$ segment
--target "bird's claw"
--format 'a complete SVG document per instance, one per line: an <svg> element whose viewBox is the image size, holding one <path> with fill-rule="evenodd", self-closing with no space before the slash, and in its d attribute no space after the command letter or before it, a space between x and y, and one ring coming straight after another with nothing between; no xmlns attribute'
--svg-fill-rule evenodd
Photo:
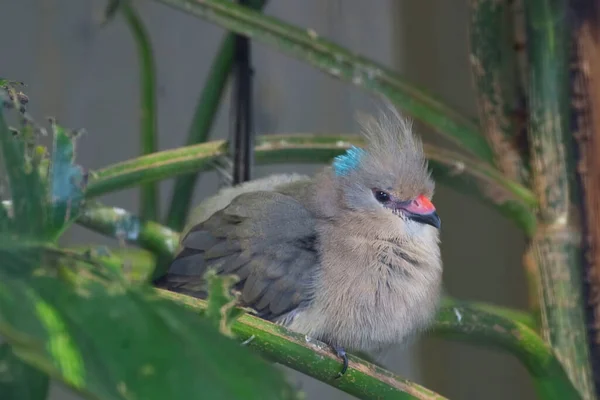
<svg viewBox="0 0 600 400"><path fill-rule="evenodd" d="M337 373L336 379L338 379L342 377L346 372L348 368L348 360L346 352L344 348L342 347L335 346L331 346L338 357L340 357L343 361L343 366L341 371Z"/></svg>

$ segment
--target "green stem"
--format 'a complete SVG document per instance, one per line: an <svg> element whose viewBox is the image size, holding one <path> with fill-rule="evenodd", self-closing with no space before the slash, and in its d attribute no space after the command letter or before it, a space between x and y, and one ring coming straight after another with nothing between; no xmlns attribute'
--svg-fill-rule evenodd
<svg viewBox="0 0 600 400"><path fill-rule="evenodd" d="M409 83L389 69L382 66L319 37L313 30L298 28L225 0L206 0L202 1L184 0L157 0L172 7L203 18L220 25L229 30L252 38L258 41L272 46L285 53L307 62L332 76L377 94L383 95L411 115L427 124L453 141L463 149L470 152L480 160L491 163L494 155L484 137L480 134L474 121L461 115L438 100L438 98Z"/></svg>
<svg viewBox="0 0 600 400"><path fill-rule="evenodd" d="M141 148L142 154L150 154L157 151L157 122L156 99L156 71L150 39L141 19L129 1L123 1L120 6L135 41L138 51L140 71L140 110ZM155 182L148 182L141 186L140 212L142 217L149 220L159 220L159 204L158 187Z"/></svg>
<svg viewBox="0 0 600 400"><path fill-rule="evenodd" d="M525 161L527 154L518 147L516 123L516 104L517 74L516 55L513 46L513 31L512 16L509 2L490 0L470 0L470 31L471 68L476 90L479 118L485 134L494 152L496 164L505 175L520 183L526 183L528 174Z"/></svg>
<svg viewBox="0 0 600 400"><path fill-rule="evenodd" d="M522 323L507 319L465 304L460 306L443 307L438 315L433 329L433 333L447 339L456 340L472 344L477 344L507 352L515 356L528 371L533 380L539 399L548 400L581 399L552 350L535 332Z"/></svg>
<svg viewBox="0 0 600 400"><path fill-rule="evenodd" d="M529 185L529 174L527 149L525 124L521 116L525 111L517 108L522 89L519 78L519 67L514 43L516 34L514 17L511 2L491 0L470 0L471 23L470 28L470 55L472 75L475 83L480 122L487 138L494 152L496 164L503 174L514 181L525 185ZM535 260L530 259L526 266L529 291L529 301L531 310L539 316L540 310L538 295L538 270Z"/></svg>
<svg viewBox="0 0 600 400"><path fill-rule="evenodd" d="M207 139L224 92L233 65L235 34L228 33L223 41L211 67L199 100L196 107L186 143L188 145L204 143ZM166 219L166 225L173 229L179 230L183 229L190 208L190 204L200 172L196 172L179 176L175 181L169 210ZM263 0L253 0L248 6L261 11L267 2Z"/></svg>
<svg viewBox="0 0 600 400"><path fill-rule="evenodd" d="M493 168L486 164L454 152L426 145L425 150L436 178L454 188L476 196L512 219L524 232L531 233L535 228L535 220L531 209L535 204L535 199L528 189L504 177ZM195 171L205 171L212 168L216 159L224 154L227 144L223 141L215 141L207 143L164 151L115 164L94 173L87 188L88 198L138 185L145 182L155 181ZM301 134L291 135L272 135L257 137L257 144L255 150L256 163L260 165L283 163L325 163L343 152L351 145L363 145L362 137L346 135L329 136Z"/></svg>
<svg viewBox="0 0 600 400"><path fill-rule="evenodd" d="M518 310L482 302L467 301L459 300L447 296L442 299L442 306L447 309L454 308L461 308L468 307L492 314L498 315L505 319L520 323L521 324L532 330L536 330L536 322L532 315L529 313Z"/></svg>
<svg viewBox="0 0 600 400"><path fill-rule="evenodd" d="M247 346L258 352L264 357L272 361L289 367L337 388L360 399L381 399L398 400L405 399L442 400L446 398L412 382L402 379L386 370L349 354L349 367L343 378L335 379L340 368L340 360L330 349L326 344L303 335L292 332L282 327L261 319L245 314L232 324L232 332L241 341L245 341ZM195 298L168 291L156 289L160 296L174 301L196 312L203 311L206 307L206 302Z"/></svg>
<svg viewBox="0 0 600 400"><path fill-rule="evenodd" d="M584 308L582 293L581 252L581 234L578 222L572 219L571 197L574 191L572 185L575 181L573 167L569 161L569 123L568 64L569 14L566 0L529 0L525 2L529 70L529 97L530 115L529 138L531 154L533 187L539 200L538 229L532 243L532 252L540 269L540 300L542 316L542 329L545 339L551 344L573 383L584 399L595 399L594 388L592 381L586 329L583 312Z"/></svg>
<svg viewBox="0 0 600 400"><path fill-rule="evenodd" d="M172 258L178 245L179 234L157 223L150 221L144 221L140 218L120 208L112 208L95 205L88 205L84 210L78 219L77 223L88 228L107 236L115 238L121 241L133 244L149 251L156 255L157 257Z"/></svg>
<svg viewBox="0 0 600 400"><path fill-rule="evenodd" d="M417 398L441 398L425 389L409 382L400 380L384 370L349 354L349 375L341 379L333 379L335 374L331 372L339 368L339 361L325 344L290 331L284 328L250 315L246 314L233 324L232 330L239 340L249 340L248 346L259 352L267 358L292 368L334 386L346 392L361 398L403 398L398 396L398 392L406 392ZM507 351L516 357L529 370L539 394L548 400L579 399L578 395L549 347L530 329L521 323L512 321L497 315L465 305L460 306L456 305L442 307L433 328L433 333L442 337L476 343ZM191 297L158 289L161 295L197 311L203 310L206 306L205 301ZM390 391L397 396L391 397L385 395Z"/></svg>

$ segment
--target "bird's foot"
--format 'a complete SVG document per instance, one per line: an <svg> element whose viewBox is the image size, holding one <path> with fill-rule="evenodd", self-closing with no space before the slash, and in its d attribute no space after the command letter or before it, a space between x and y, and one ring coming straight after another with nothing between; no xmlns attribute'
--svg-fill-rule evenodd
<svg viewBox="0 0 600 400"><path fill-rule="evenodd" d="M340 357L343 361L343 365L342 369L338 374L336 378L337 379L341 378L346 372L348 368L348 360L346 352L344 348L340 346L335 346L331 345L332 348L338 357Z"/></svg>

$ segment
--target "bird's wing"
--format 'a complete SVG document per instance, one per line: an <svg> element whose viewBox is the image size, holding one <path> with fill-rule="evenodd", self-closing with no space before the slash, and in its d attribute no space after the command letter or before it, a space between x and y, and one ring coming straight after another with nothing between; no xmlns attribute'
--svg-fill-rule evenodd
<svg viewBox="0 0 600 400"><path fill-rule="evenodd" d="M182 240L180 251L171 265L167 276L159 284L166 289L202 298L206 295L202 277L208 268L214 268L219 274L235 274L241 278L235 289L241 290L241 303L256 310L261 318L273 320L310 301L312 285L318 262L316 243L315 218L306 208L292 197L277 192L259 191L239 195L225 208L215 213L205 221L192 228Z"/></svg>

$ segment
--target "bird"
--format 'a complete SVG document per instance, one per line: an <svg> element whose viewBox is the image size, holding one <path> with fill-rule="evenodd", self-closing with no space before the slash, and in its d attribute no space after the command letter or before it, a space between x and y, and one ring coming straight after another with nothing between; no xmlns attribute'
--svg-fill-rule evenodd
<svg viewBox="0 0 600 400"><path fill-rule="evenodd" d="M338 378L344 375L348 367L347 352L379 351L424 331L431 325L439 306L442 288L442 265L439 233L442 222L432 201L435 186L420 138L413 133L412 124L389 103L387 108L380 107L377 114L360 114L357 119L365 146L351 146L313 176L297 174L275 174L222 189L195 207L182 233L179 247L166 275L157 282L157 287L199 298L206 298L204 275L209 268L220 274L235 274L239 279L233 289L238 290L240 306L251 308L258 317L284 326L291 330L326 343L344 363Z"/></svg>

